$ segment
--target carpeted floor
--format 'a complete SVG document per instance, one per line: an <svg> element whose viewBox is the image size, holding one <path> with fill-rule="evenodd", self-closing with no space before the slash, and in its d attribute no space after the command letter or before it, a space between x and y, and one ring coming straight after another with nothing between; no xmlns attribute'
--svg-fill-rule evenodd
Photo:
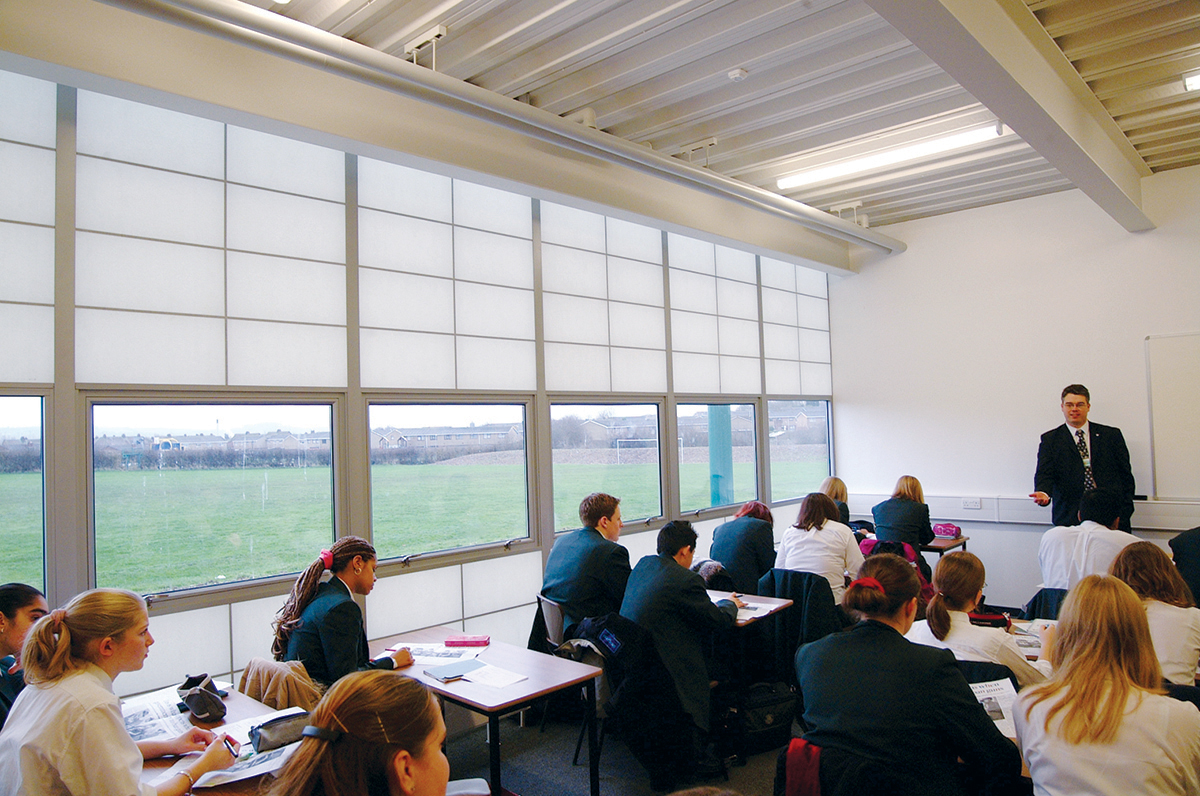
<svg viewBox="0 0 1200 796"><path fill-rule="evenodd" d="M502 785L517 796L563 796L567 794L585 796L589 793L586 743L577 768L570 763L580 724L550 721L542 734L537 726L520 727L515 718L505 718L501 723ZM619 739L610 735L605 739L600 762L600 791L602 796L660 796L651 789L648 775ZM748 796L771 796L778 749L751 757L745 766L729 768L729 783L721 779L692 783L727 788ZM453 738L447 746L452 778L488 777L488 752L485 726Z"/></svg>

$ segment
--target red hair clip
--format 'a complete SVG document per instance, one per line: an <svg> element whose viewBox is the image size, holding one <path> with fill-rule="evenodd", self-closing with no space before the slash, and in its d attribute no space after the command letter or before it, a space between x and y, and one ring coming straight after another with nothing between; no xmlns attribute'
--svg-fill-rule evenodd
<svg viewBox="0 0 1200 796"><path fill-rule="evenodd" d="M882 584L876 579L872 577L863 577L855 580L849 585L852 586L859 585L865 588L877 589L886 596L886 592Z"/></svg>

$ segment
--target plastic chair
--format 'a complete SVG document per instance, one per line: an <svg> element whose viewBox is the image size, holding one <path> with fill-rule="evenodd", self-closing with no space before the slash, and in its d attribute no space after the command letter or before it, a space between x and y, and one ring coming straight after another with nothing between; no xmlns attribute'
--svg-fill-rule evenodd
<svg viewBox="0 0 1200 796"><path fill-rule="evenodd" d="M564 642L564 628L565 614L560 604L540 594L536 597L546 626L546 639L551 648L556 648Z"/></svg>

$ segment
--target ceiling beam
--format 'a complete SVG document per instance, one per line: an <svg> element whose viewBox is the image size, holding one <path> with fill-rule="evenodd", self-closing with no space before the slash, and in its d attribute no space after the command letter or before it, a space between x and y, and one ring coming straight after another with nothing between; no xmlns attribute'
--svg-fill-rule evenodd
<svg viewBox="0 0 1200 796"><path fill-rule="evenodd" d="M1022 0L865 0L868 4L1012 129L1072 183L1131 233L1155 228L1141 208L1140 179L1151 171Z"/></svg>

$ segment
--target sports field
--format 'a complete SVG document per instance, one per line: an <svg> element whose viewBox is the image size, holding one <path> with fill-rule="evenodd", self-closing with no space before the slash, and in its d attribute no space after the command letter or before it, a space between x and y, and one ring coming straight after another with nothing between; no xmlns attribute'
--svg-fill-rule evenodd
<svg viewBox="0 0 1200 796"><path fill-rule="evenodd" d="M95 472L97 580L100 586L117 586L145 593L297 572L308 565L333 536L330 468L326 467L198 470L103 470ZM528 532L524 465L520 464L447 464L419 466L379 465L372 466L373 523L376 547L384 558L525 537ZM577 503L588 493L601 490L622 497L622 514L629 519L661 514L657 464L561 464L554 467L555 529L577 527ZM0 568L0 581L42 582L41 474L0 474L0 505L5 507L4 555ZM794 495L815 487L827 472L824 461L777 462L772 471L777 484L810 484ZM684 510L709 505L707 464L687 463L681 465ZM754 498L753 464L734 464L735 503Z"/></svg>

